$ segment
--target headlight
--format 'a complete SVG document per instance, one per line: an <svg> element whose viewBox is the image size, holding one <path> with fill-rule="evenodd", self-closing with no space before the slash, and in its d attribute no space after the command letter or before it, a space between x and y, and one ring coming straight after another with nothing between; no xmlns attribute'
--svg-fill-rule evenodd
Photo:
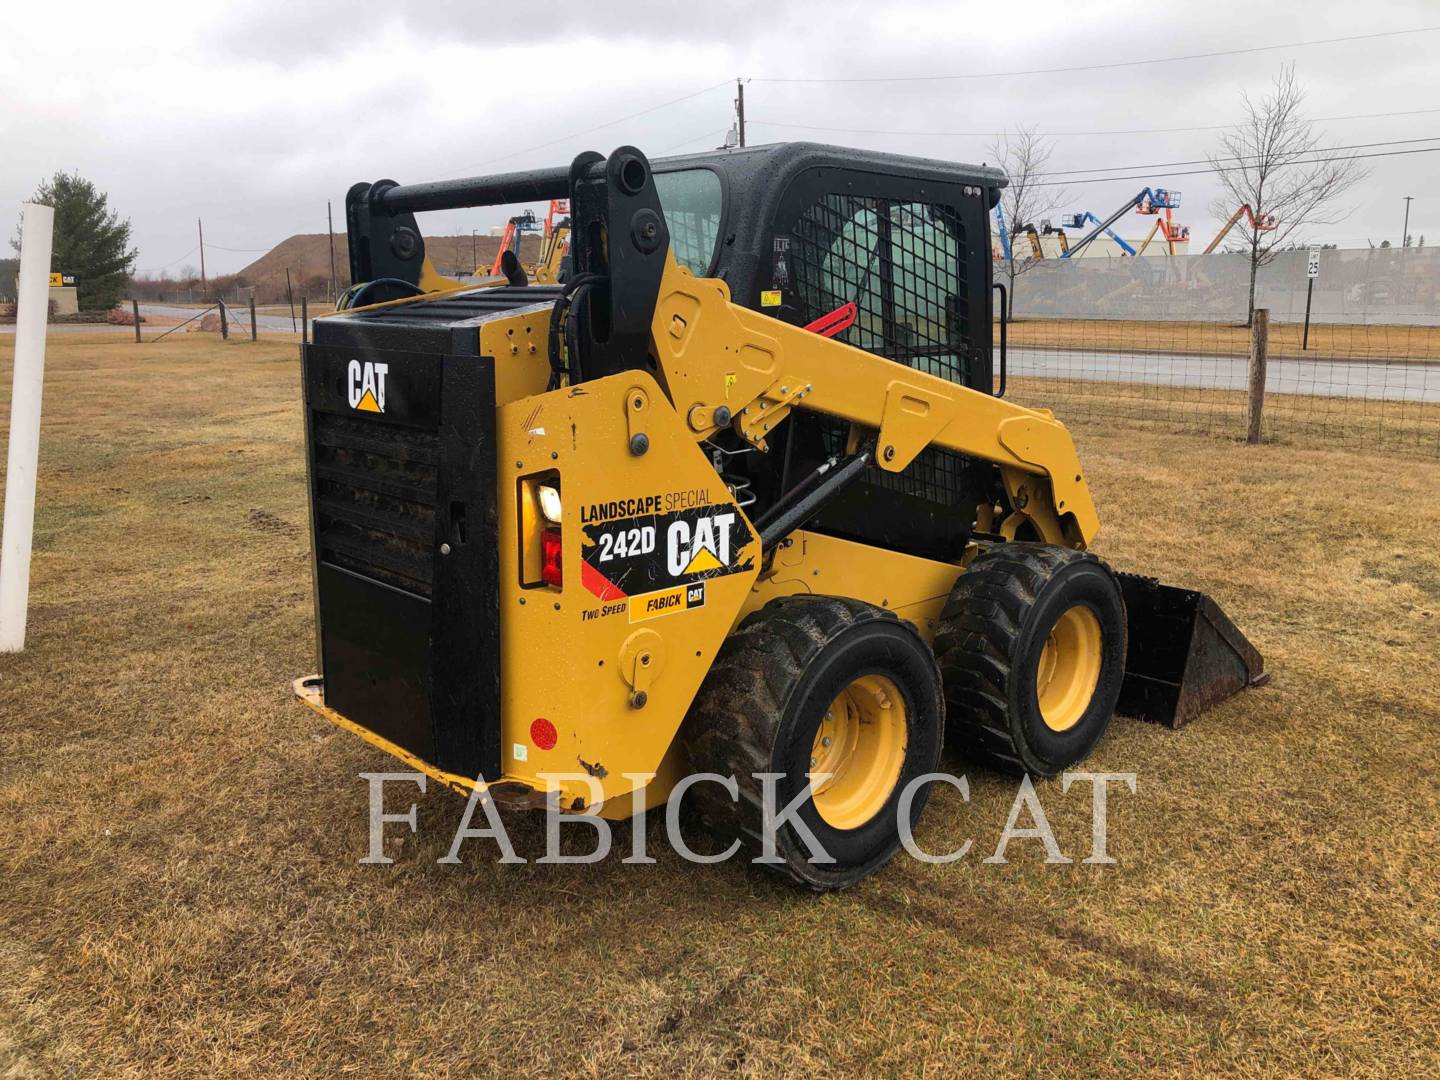
<svg viewBox="0 0 1440 1080"><path fill-rule="evenodd" d="M537 486L537 492L540 509L542 514L548 522L557 525L562 523L562 506L560 493L557 487L542 484Z"/></svg>

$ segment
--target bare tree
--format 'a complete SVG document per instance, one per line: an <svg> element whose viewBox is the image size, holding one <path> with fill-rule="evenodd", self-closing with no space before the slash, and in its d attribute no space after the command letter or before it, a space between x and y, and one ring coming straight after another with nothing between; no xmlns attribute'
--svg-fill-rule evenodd
<svg viewBox="0 0 1440 1080"><path fill-rule="evenodd" d="M1016 279L1040 262L1031 252L1021 256L1014 241L1024 235L1026 226L1036 223L1036 219L1053 212L1061 205L1064 188L1045 183L1046 171L1054 146L1032 128L1020 127L1013 134L1006 132L990 144L989 153L995 165L1007 174L1009 183L1001 192L1001 207L1011 256L1002 267L1013 303Z"/></svg>
<svg viewBox="0 0 1440 1080"><path fill-rule="evenodd" d="M1347 217L1351 208L1336 207L1336 200L1369 173L1353 155L1343 155L1327 145L1301 110L1305 95L1291 65L1281 68L1271 92L1257 102L1241 91L1246 118L1220 138L1221 152L1209 156L1225 194L1212 207L1216 216L1226 221L1242 204L1251 207L1252 219L1241 218L1243 246L1250 262L1246 326L1253 324L1257 274L1291 238L1300 245L1299 233L1308 226L1333 224Z"/></svg>

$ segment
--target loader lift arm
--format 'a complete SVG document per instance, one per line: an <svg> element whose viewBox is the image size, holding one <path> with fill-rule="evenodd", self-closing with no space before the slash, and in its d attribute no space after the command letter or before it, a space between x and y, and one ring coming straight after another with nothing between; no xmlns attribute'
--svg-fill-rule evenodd
<svg viewBox="0 0 1440 1080"><path fill-rule="evenodd" d="M606 159L597 154L582 155L572 164L573 264L577 282L591 276L570 368L586 379L653 363L673 405L700 443L730 427L757 450L768 450L768 438L797 409L812 410L874 431L876 465L885 472L900 473L927 447L938 446L998 466L1012 512L1023 516L1046 542L1086 549L1100 526L1069 431L1047 411L1032 410L812 332L733 302L724 280L696 277L676 262L648 161L633 147L621 147Z"/></svg>
<svg viewBox="0 0 1440 1080"><path fill-rule="evenodd" d="M875 464L886 472L902 472L926 446L940 446L999 466L1012 505L1022 508L1046 541L1084 549L1100 527L1070 434L1047 412L1027 408L910 368L732 303L723 281L695 278L668 256L653 317L653 348L675 404L700 441L715 435L727 417L743 437L760 449L796 407L814 410L875 430Z"/></svg>

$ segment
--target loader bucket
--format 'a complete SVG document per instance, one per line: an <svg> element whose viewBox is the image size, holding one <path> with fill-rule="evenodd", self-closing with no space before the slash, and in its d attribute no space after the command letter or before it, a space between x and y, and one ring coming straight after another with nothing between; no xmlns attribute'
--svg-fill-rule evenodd
<svg viewBox="0 0 1440 1080"><path fill-rule="evenodd" d="M1127 609L1128 643L1125 675L1116 711L1177 729L1239 691L1268 681L1259 652L1206 593L1164 585L1151 578L1121 573L1119 577Z"/></svg>

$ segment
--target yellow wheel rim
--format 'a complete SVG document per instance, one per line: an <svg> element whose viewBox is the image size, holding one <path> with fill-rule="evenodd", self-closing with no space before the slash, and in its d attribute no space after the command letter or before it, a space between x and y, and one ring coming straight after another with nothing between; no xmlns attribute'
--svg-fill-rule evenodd
<svg viewBox="0 0 1440 1080"><path fill-rule="evenodd" d="M1058 732L1069 730L1081 719L1092 700L1100 673L1102 635L1098 619L1088 607L1077 605L1065 611L1052 629L1043 647L1036 673L1036 693L1042 718L1047 727Z"/></svg>
<svg viewBox="0 0 1440 1080"><path fill-rule="evenodd" d="M812 747L810 769L814 805L822 820L836 829L854 829L869 821L882 810L898 782L903 767L908 739L906 709L902 695L891 680L878 674L856 678L836 697L823 716Z"/></svg>

